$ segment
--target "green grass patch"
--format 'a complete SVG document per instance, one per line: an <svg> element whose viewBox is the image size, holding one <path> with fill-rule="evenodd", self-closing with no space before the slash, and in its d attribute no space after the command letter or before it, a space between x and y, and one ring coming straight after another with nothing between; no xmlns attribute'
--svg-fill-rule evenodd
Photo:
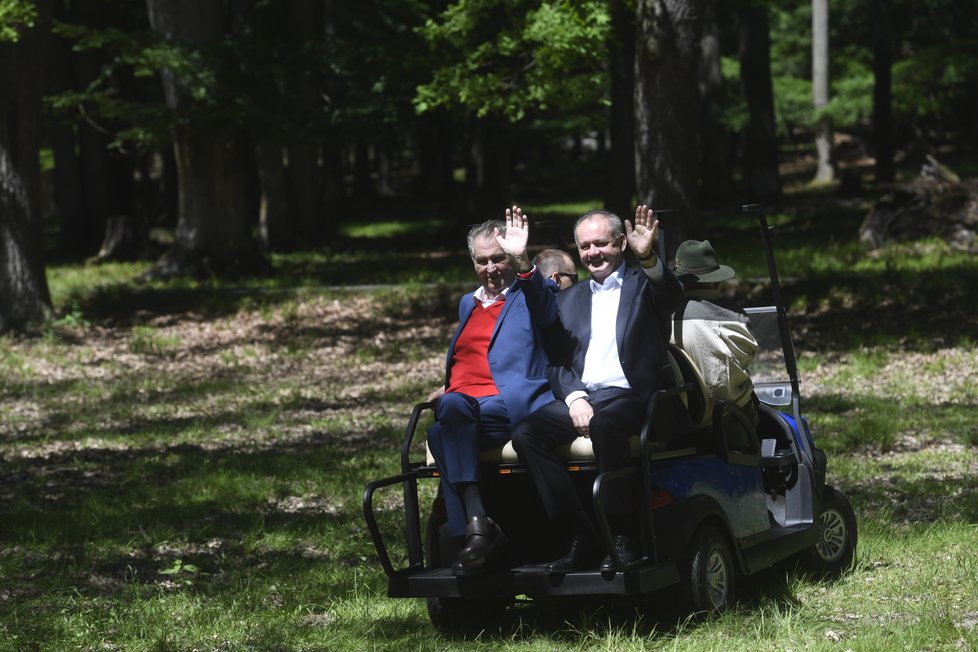
<svg viewBox="0 0 978 652"><path fill-rule="evenodd" d="M978 648L978 446L975 344L978 262L935 242L893 246L869 257L854 240L862 207L789 209L770 216L800 359L804 412L828 458L828 480L849 495L860 525L856 568L836 582L822 583L779 567L740 581L740 600L729 613L702 621L675 621L668 592L640 601L524 603L512 609L501 629L467 639L447 638L431 629L422 600L391 600L363 519L361 501L365 482L398 473L401 437L411 407L442 381L443 357L462 291L476 284L464 246L436 251L383 244L410 236L399 221L372 221L347 230L349 249L271 255L272 273L255 277L138 283L146 264L52 267L48 275L59 319L42 337L0 337L0 650L508 650L962 650ZM766 268L751 215L708 215L707 235L743 281L739 292L764 304ZM380 527L403 542L400 486L378 493ZM566 226L591 203L524 205L531 217ZM430 480L420 488L422 505L429 505L438 483ZM370 293L341 288L370 283L396 284Z"/></svg>
<svg viewBox="0 0 978 652"><path fill-rule="evenodd" d="M392 238L416 233L420 231L430 233L444 230L450 226L445 218L432 217L427 219L410 221L398 220L374 221L362 223L344 224L341 231L344 236L352 238Z"/></svg>

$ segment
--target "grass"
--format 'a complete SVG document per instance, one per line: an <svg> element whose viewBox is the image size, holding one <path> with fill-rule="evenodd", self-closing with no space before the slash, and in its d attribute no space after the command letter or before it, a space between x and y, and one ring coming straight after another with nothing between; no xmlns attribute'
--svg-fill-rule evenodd
<svg viewBox="0 0 978 652"><path fill-rule="evenodd" d="M461 250L433 260L408 251L312 252L271 257L276 276L248 279L138 283L144 265L57 266L48 273L60 320L39 337L0 339L0 652L28 650L696 650L962 650L978 648L978 435L973 414L978 403L975 284L978 262L933 243L892 247L869 259L854 242L859 211L778 212L778 252L800 360L804 411L829 459L829 480L848 494L858 515L860 534L856 568L836 582L822 583L779 567L740 581L740 602L725 615L694 623L667 617L668 594L640 602L520 604L501 630L466 639L445 638L429 626L422 601L390 599L360 511L364 483L397 472L401 432L411 405L440 383L446 345L454 324L458 282L472 283L471 270ZM744 280L737 292L745 299L765 296L764 261L750 252L755 228L738 216L716 221L714 244ZM398 287L373 292L336 289L332 283L415 279ZM381 525L397 531L400 499L396 491L382 498ZM392 226L375 225L354 237L390 237ZM572 213L570 206L538 207L538 215ZM434 291L422 279L438 279Z"/></svg>

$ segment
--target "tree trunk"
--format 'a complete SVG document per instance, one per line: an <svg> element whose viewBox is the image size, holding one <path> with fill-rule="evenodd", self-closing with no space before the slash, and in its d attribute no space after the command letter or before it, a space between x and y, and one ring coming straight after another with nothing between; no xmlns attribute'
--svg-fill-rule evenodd
<svg viewBox="0 0 978 652"><path fill-rule="evenodd" d="M741 27L741 78L749 110L749 116L744 153L744 167L749 201L767 203L780 198L781 187L778 169L778 148L775 125L773 94L770 61L770 43L767 5L750 3L743 12Z"/></svg>
<svg viewBox="0 0 978 652"><path fill-rule="evenodd" d="M241 148L242 138L235 127L225 122L215 123L191 119L175 125L172 129L178 184L178 216L175 247L163 257L157 271L165 275L188 272L204 274L236 272L260 265L263 261L250 234L249 214L246 203L247 189L242 161L248 160ZM147 0L151 26L155 32L201 46L223 38L230 26L224 23L223 3L216 0L185 2L178 0ZM172 70L164 70L162 76L167 105L178 115L188 116L193 101L187 89Z"/></svg>
<svg viewBox="0 0 978 652"><path fill-rule="evenodd" d="M322 241L323 236L319 213L319 170L318 166L319 146L315 141L297 138L289 145L288 164L288 176L291 200L290 205L294 214L302 241L311 244L317 244Z"/></svg>
<svg viewBox="0 0 978 652"><path fill-rule="evenodd" d="M634 131L634 110L635 16L624 0L612 0L611 7L612 27L609 46L609 62L611 89L611 102L609 118L609 128L611 145L608 157L608 179L605 202L606 208L623 215L627 215L635 200Z"/></svg>
<svg viewBox="0 0 978 652"><path fill-rule="evenodd" d="M373 191L372 172L370 158L369 145L361 140L354 145L354 168L353 191L354 199L364 200L374 195Z"/></svg>
<svg viewBox="0 0 978 652"><path fill-rule="evenodd" d="M700 159L698 137L701 122L698 81L701 42L701 9L699 0L637 0L636 67L635 99L636 121L636 175L640 201L658 209L669 209L676 212L662 220L663 230L668 231L667 254L671 256L681 240L701 234L703 221L699 213Z"/></svg>
<svg viewBox="0 0 978 652"><path fill-rule="evenodd" d="M128 261L148 258L150 251L150 244L148 230L148 226L143 219L128 215L109 216L106 223L105 234L98 254L90 262L96 263L114 260Z"/></svg>
<svg viewBox="0 0 978 652"><path fill-rule="evenodd" d="M886 183L895 181L894 146L894 136L892 112L892 24L890 18L889 0L873 0L873 37L874 41L873 54L874 83L873 102L873 137L875 160L875 175L877 183Z"/></svg>
<svg viewBox="0 0 978 652"><path fill-rule="evenodd" d="M504 142L505 128L496 118L474 119L474 124L470 131L469 159L466 172L466 202L459 226L460 230L470 223L480 223L496 215L513 199L509 195L509 153Z"/></svg>
<svg viewBox="0 0 978 652"><path fill-rule="evenodd" d="M829 0L812 0L812 71L813 103L816 114L825 108L829 101L830 95L829 60ZM830 120L824 116L818 116L815 125L815 142L817 154L817 168L814 180L818 184L832 181L835 177L833 154L833 128Z"/></svg>
<svg viewBox="0 0 978 652"><path fill-rule="evenodd" d="M386 139L377 145L376 155L378 176L377 189L377 194L382 197L393 197L395 194L393 182L394 155L397 145L392 139Z"/></svg>
<svg viewBox="0 0 978 652"><path fill-rule="evenodd" d="M49 31L50 8L47 2L36 2L38 16L33 28L20 28L18 42L0 42L0 333L10 330L23 330L50 317L52 312L50 297L44 270L41 230L40 165L39 161L41 114L41 97L44 85L46 44Z"/></svg>
<svg viewBox="0 0 978 652"><path fill-rule="evenodd" d="M291 200L290 205L296 220L301 241L308 245L319 244L324 238L320 201L320 175L319 161L321 144L310 113L309 119L288 145L288 176ZM323 37L324 23L324 13L323 4L317 0L295 0L288 3L290 36L302 47ZM298 69L295 75L290 75L290 91L296 105L310 111L322 102L318 80L309 73L308 69Z"/></svg>
<svg viewBox="0 0 978 652"><path fill-rule="evenodd" d="M110 164L107 150L110 138L90 121L81 121L75 116L73 124L68 118L57 118L50 128L56 168L54 173L55 201L61 224L59 248L66 253L90 255L97 250L104 234L108 215L131 212L131 205L121 209L109 205L117 194L110 178ZM102 73L106 55L100 50L73 51L71 41L54 35L49 41L51 45L49 63L49 92L82 91ZM108 27L103 3L70 3L62 0L54 3L54 20L97 28Z"/></svg>
<svg viewBox="0 0 978 652"><path fill-rule="evenodd" d="M281 251L291 249L296 243L293 223L290 218L288 209L286 171L283 161L283 148L269 139L259 138L255 145L257 169L261 188L261 195L259 213L259 233L262 246L267 251Z"/></svg>
<svg viewBox="0 0 978 652"><path fill-rule="evenodd" d="M439 200L447 205L453 194L453 138L450 114L442 109L433 113L427 113L419 117L415 122L417 142L419 174L417 178L417 193L426 200L433 199Z"/></svg>
<svg viewBox="0 0 978 652"><path fill-rule="evenodd" d="M722 4L722 0L707 0L704 5L703 35L701 41L700 94L703 107L701 162L703 196L714 203L730 198L733 188L730 156L732 139L729 131L722 121L725 93L721 64L721 37L723 20L720 15L730 13Z"/></svg>
<svg viewBox="0 0 978 652"><path fill-rule="evenodd" d="M105 231L106 221L109 214L110 191L108 150L109 138L87 121L77 124L76 134L82 186L85 199L85 218L83 230L83 240L80 244L87 254L96 250ZM80 84L87 84L99 74L99 64L90 56L85 56L75 63ZM92 53L81 53L87 55Z"/></svg>
<svg viewBox="0 0 978 652"><path fill-rule="evenodd" d="M339 225L335 217L345 197L345 187L342 151L335 143L325 142L323 148L323 181L320 199L324 217L322 223L324 242L328 244L334 242L339 234Z"/></svg>
<svg viewBox="0 0 978 652"><path fill-rule="evenodd" d="M76 127L67 117L54 117L49 124L50 141L55 164L53 174L54 211L59 221L59 250L72 254L85 253L84 242L87 234L85 202L82 180L82 170L76 151ZM77 88L74 78L71 45L65 38L53 37L48 39L49 46L47 82L47 93L58 94ZM73 22L63 2L55 2L54 7L54 19Z"/></svg>

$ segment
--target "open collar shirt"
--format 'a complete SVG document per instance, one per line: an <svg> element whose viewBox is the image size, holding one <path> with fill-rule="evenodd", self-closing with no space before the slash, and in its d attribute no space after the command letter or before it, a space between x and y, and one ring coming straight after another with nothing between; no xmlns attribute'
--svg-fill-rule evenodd
<svg viewBox="0 0 978 652"><path fill-rule="evenodd" d="M617 340L617 319L625 268L624 261L601 285L592 279L589 281L592 295L591 326L591 334L581 379L589 391L610 386L630 388L621 365ZM660 258L652 267L643 267L642 270L654 285L663 279L664 267ZM565 398L565 403L568 407L578 398L586 398L588 394L583 391L572 391Z"/></svg>
<svg viewBox="0 0 978 652"><path fill-rule="evenodd" d="M498 301L505 301L506 298L511 288L509 287L504 288L501 293L493 297L488 297L487 293L484 286L480 286L473 294L473 300L476 306L480 305L484 308L488 308L494 303Z"/></svg>
<svg viewBox="0 0 978 652"><path fill-rule="evenodd" d="M606 387L620 387L626 389L630 387L620 361L616 331L617 318L621 295L625 266L623 262L619 267L600 284L593 279L589 280L591 292L591 334L585 358L581 380L590 391Z"/></svg>

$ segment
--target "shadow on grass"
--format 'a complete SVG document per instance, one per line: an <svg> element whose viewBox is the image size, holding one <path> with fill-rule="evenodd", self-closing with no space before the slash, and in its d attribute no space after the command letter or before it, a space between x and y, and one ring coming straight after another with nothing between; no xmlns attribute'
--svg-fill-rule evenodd
<svg viewBox="0 0 978 652"><path fill-rule="evenodd" d="M945 346L974 345L978 326L978 268L962 266L954 269L913 273L903 272L862 272L850 274L825 274L797 281L783 288L788 306L804 305L800 310L789 309L799 350L846 350L862 345L895 345L904 350L932 351Z"/></svg>
<svg viewBox="0 0 978 652"><path fill-rule="evenodd" d="M460 641L538 642L544 637L556 649L579 648L588 640L608 642L617 639L628 641L639 639L653 645L666 642L722 616L702 614L691 616L678 608L679 598L676 586L643 595L595 597L566 597L525 601L512 606L507 610L496 627L470 632L461 631L442 634L446 639ZM779 567L739 580L737 601L732 608L734 613L772 607L778 610L786 611L798 606L786 580L785 570Z"/></svg>
<svg viewBox="0 0 978 652"><path fill-rule="evenodd" d="M136 585L147 585L154 591L165 580L192 579L196 590L203 590L227 577L269 576L293 577L297 574L360 566L370 545L359 509L358 493L348 487L363 487L365 472L389 473L391 469L376 470L374 457L334 447L328 436L313 436L300 441L270 444L270 448L247 451L240 447L218 449L186 444L150 449L65 451L40 458L8 461L0 469L0 567L4 571L6 595L20 596L72 590L87 595L119 596ZM158 572L178 561L196 566L200 572L170 578ZM330 581L351 590L365 579L351 572L346 579ZM11 605L0 598L0 614Z"/></svg>
<svg viewBox="0 0 978 652"><path fill-rule="evenodd" d="M196 288L157 288L134 285L123 285L100 289L73 301L71 306L82 314L87 321L105 326L127 328L168 317L175 319L190 314L206 320L211 320L232 316L243 310L276 310L300 300L305 296L320 296L333 293L341 301L343 297L342 285L359 286L372 283L403 284L410 292L412 280L408 279L373 280L367 276L361 276L346 284L339 283L332 289L303 280L287 280L279 287L263 287L255 286ZM459 295L459 289L436 289L429 301L428 309L448 310L439 304L445 294ZM420 283L430 282L436 284L448 282L445 277L434 274L432 279L419 279ZM470 281L466 276L460 274L458 284Z"/></svg>

